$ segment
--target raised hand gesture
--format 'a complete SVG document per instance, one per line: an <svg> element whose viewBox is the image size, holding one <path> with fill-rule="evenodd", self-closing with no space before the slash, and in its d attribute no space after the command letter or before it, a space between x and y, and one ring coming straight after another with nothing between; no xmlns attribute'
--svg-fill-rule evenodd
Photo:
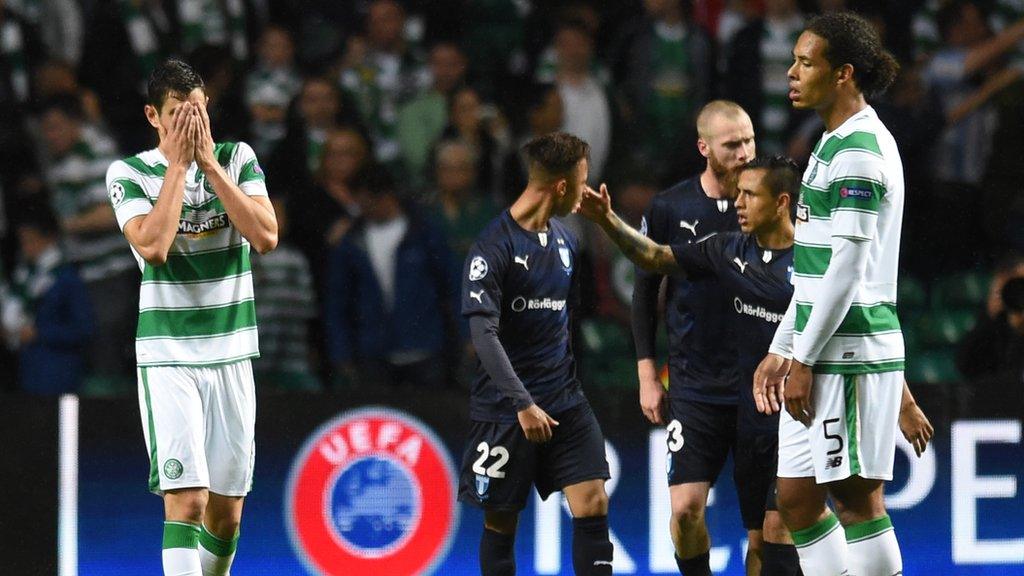
<svg viewBox="0 0 1024 576"><path fill-rule="evenodd" d="M166 135L169 145L167 149L167 159L169 164L187 168L195 158L195 147L199 126L199 118L194 105L189 102L184 102L175 110L172 124Z"/></svg>
<svg viewBox="0 0 1024 576"><path fill-rule="evenodd" d="M587 186L584 192L577 212L588 219L598 223L608 218L612 211L611 204L611 199L606 184L601 184L598 192Z"/></svg>
<svg viewBox="0 0 1024 576"><path fill-rule="evenodd" d="M196 102L194 106L196 110L197 120L197 131L195 139L195 153L196 161L204 172L208 172L208 168L217 164L217 160L214 153L214 141L213 141L209 118L205 102Z"/></svg>

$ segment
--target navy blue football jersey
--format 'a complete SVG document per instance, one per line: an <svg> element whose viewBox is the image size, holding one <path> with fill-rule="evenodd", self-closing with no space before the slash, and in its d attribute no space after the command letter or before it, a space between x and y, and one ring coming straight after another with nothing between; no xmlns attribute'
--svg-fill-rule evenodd
<svg viewBox="0 0 1024 576"><path fill-rule="evenodd" d="M697 243L671 245L677 261L688 277L696 281L709 278L718 279L730 304L730 319L735 328L736 338L737 365L741 373L740 390L740 405L748 408L753 406L752 387L753 375L757 366L766 354L779 324L787 309L793 294L791 280L793 269L793 252L791 247L783 250L763 250L752 235L733 232L717 235ZM769 431L776 430L775 420L766 418L744 423Z"/></svg>
<svg viewBox="0 0 1024 576"><path fill-rule="evenodd" d="M548 232L540 233L524 230L506 210L486 227L468 253L463 277L462 315L485 314L499 319L499 338L515 372L537 405L550 414L557 414L584 402L570 340L570 315L576 295L574 286L577 251L576 240L566 226L555 219L550 220ZM478 373L471 390L471 418L480 421L516 421L516 412L510 399L502 395L478 361Z"/></svg>
<svg viewBox="0 0 1024 576"><path fill-rule="evenodd" d="M688 281L669 276L667 286L665 319L669 346L669 393L671 397L721 404L736 404L740 377L735 365L736 352L733 343L732 323L727 321L731 314L732 302L724 296L720 281L712 277ZM652 202L642 223L641 232L659 244L668 245L694 243L719 233L738 230L738 223L732 201L708 198L700 183L700 176L685 180L658 194ZM637 268L637 283L653 274Z"/></svg>

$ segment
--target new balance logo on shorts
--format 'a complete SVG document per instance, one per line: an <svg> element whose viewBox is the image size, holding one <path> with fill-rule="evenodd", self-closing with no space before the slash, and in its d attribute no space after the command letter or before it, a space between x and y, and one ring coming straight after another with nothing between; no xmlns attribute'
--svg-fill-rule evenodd
<svg viewBox="0 0 1024 576"><path fill-rule="evenodd" d="M843 457L841 456L837 456L835 457L826 459L826 470L840 467L842 465Z"/></svg>

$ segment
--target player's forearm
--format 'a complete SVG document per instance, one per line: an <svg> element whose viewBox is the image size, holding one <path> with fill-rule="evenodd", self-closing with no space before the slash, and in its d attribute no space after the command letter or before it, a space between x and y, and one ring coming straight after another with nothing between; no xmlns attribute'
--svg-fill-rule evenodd
<svg viewBox="0 0 1024 576"><path fill-rule="evenodd" d="M786 312L780 322L767 352L787 358L792 358L793 354L793 337L795 328L796 310L796 300L792 298Z"/></svg>
<svg viewBox="0 0 1024 576"><path fill-rule="evenodd" d="M670 246L660 245L643 235L620 219L614 212L610 212L607 217L600 222L601 227L609 237L620 249L626 257L639 266L647 270L667 274L678 273L679 268Z"/></svg>
<svg viewBox="0 0 1024 576"><path fill-rule="evenodd" d="M636 354L639 361L648 360L653 364L655 355L658 314L658 295L664 276L654 275L639 269L635 277L631 311L631 324Z"/></svg>
<svg viewBox="0 0 1024 576"><path fill-rule="evenodd" d="M658 378L657 366L654 358L640 358L637 362L638 379L641 383L646 381L657 380Z"/></svg>
<svg viewBox="0 0 1024 576"><path fill-rule="evenodd" d="M498 325L496 319L488 316L480 315L472 315L469 320L471 337L478 357L484 369L492 382L504 396L512 400L514 408L517 412L527 408L534 403L532 397L516 374L498 336Z"/></svg>
<svg viewBox="0 0 1024 576"><path fill-rule="evenodd" d="M906 380L904 380L903 385L902 397L901 398L900 412L912 406L916 405L916 401L913 396L909 388L909 386Z"/></svg>
<svg viewBox="0 0 1024 576"><path fill-rule="evenodd" d="M826 272L820 281L820 289L800 338L795 339L792 359L807 366L813 366L827 342L832 338L848 312L863 278L870 248L870 243L865 241L857 241L845 238L834 238L832 242L832 255Z"/></svg>
<svg viewBox="0 0 1024 576"><path fill-rule="evenodd" d="M246 195L229 177L219 164L204 174L220 199L231 222L259 253L267 253L276 247L278 239L278 230L276 218L272 210L253 198Z"/></svg>
<svg viewBox="0 0 1024 576"><path fill-rule="evenodd" d="M134 220L129 222L125 227L126 236L133 246L147 263L158 266L163 264L178 232L184 195L184 187L186 175L186 168L172 163L166 171L158 199L149 213L137 219L140 223L135 227Z"/></svg>

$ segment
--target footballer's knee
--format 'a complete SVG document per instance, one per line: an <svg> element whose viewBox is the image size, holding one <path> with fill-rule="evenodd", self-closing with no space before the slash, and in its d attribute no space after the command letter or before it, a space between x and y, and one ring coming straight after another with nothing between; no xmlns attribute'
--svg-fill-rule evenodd
<svg viewBox="0 0 1024 576"><path fill-rule="evenodd" d="M208 491L203 488L186 488L188 489L170 490L164 493L165 515L166 520L198 524L203 521L205 511L208 501Z"/></svg>
<svg viewBox="0 0 1024 576"><path fill-rule="evenodd" d="M823 485L818 485L813 477L803 477L799 478L778 478L777 487L776 504L785 524L790 531L802 529L813 525L830 513L826 505L827 492Z"/></svg>
<svg viewBox="0 0 1024 576"><path fill-rule="evenodd" d="M205 512L204 523L207 529L215 536L222 539L229 540L235 536L239 531L242 513L243 498L224 496L211 493Z"/></svg>
<svg viewBox="0 0 1024 576"><path fill-rule="evenodd" d="M672 509L672 521L681 526L689 526L702 523L704 519L706 500L698 494L686 493L672 499L671 505Z"/></svg>
<svg viewBox="0 0 1024 576"><path fill-rule="evenodd" d="M782 520L781 514L777 511L766 511L762 533L763 541L775 544L793 544L789 532Z"/></svg>
<svg viewBox="0 0 1024 576"><path fill-rule="evenodd" d="M851 525L875 519L884 516L886 512L884 501L884 482L880 480L865 479L855 476L845 480L831 484L830 489L838 518L843 525Z"/></svg>
<svg viewBox="0 0 1024 576"><path fill-rule="evenodd" d="M605 480L592 480L564 488L564 493L566 497L573 517L580 518L603 516L608 515L609 500L604 487Z"/></svg>

